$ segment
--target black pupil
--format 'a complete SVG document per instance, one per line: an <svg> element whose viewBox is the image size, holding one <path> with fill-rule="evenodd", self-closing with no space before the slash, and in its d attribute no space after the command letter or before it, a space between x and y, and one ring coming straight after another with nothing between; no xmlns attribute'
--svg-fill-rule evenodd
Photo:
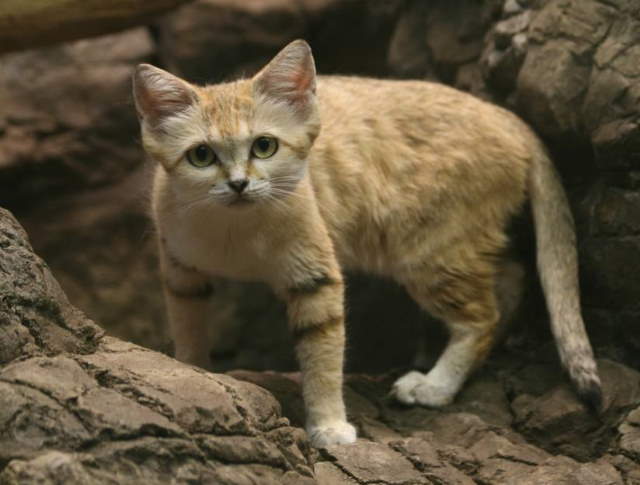
<svg viewBox="0 0 640 485"><path fill-rule="evenodd" d="M208 147L204 145L201 145L197 147L195 152L196 156L199 161L204 161L207 159L208 155Z"/></svg>
<svg viewBox="0 0 640 485"><path fill-rule="evenodd" d="M267 138L259 138L258 141L258 147L259 151L264 152L268 151L268 150L270 146L270 140Z"/></svg>

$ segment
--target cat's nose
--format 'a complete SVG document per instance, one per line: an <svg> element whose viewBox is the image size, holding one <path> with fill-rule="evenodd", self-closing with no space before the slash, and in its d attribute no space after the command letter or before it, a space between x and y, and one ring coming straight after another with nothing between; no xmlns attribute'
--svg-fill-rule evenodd
<svg viewBox="0 0 640 485"><path fill-rule="evenodd" d="M228 184L232 190L233 190L239 194L243 192L246 187L248 186L249 182L247 179L237 179L235 180L229 180Z"/></svg>

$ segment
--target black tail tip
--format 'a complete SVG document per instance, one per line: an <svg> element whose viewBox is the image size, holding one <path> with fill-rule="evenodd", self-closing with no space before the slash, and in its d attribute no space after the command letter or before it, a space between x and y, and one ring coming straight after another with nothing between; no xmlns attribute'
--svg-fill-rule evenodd
<svg viewBox="0 0 640 485"><path fill-rule="evenodd" d="M580 398L592 412L598 415L602 414L603 410L603 402L604 402L602 390L599 382L591 382L586 386L581 386L578 390L578 394Z"/></svg>

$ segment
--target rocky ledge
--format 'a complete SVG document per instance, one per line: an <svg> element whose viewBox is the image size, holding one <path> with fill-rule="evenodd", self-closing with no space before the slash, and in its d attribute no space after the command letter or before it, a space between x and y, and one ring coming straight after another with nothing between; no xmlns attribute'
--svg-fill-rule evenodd
<svg viewBox="0 0 640 485"><path fill-rule="evenodd" d="M640 373L612 361L600 360L606 402L604 415L595 417L577 400L561 375L552 349L532 356L499 355L470 383L455 404L443 410L399 407L386 397L394 373L381 376L352 375L347 378L346 398L351 418L360 431L358 443L316 451L309 447L302 425L303 413L298 374L234 371L230 375L214 374L180 363L162 354L108 336L69 302L45 264L32 250L25 232L9 212L0 209L0 484L35 483L171 483L260 484L503 484L640 484Z"/></svg>

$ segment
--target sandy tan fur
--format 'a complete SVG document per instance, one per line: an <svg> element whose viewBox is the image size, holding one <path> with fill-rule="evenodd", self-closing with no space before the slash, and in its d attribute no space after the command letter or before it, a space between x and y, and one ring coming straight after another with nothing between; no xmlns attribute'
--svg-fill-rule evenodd
<svg viewBox="0 0 640 485"><path fill-rule="evenodd" d="M139 68L135 81L136 100L142 120L143 141L150 156L158 161L153 192L153 215L161 239L160 249L168 309L179 359L206 366L207 346L201 337L207 317L206 303L201 298L211 277L267 282L286 303L302 372L309 433L315 446L354 441L356 433L346 420L341 388L344 341L343 270L358 269L390 277L401 283L423 308L448 323L452 341L429 374L411 373L396 382L394 393L403 402L437 406L450 403L470 372L480 364L491 348L501 316L513 311L513 305L495 294L500 284L508 221L522 206L533 182L536 198L551 184L551 197L566 205L540 143L524 123L507 111L443 85L419 81L389 81L350 77L316 77L310 52L304 41L290 44L256 78L206 87L193 86L147 65ZM565 363L587 369L587 381L598 382L585 333L572 337L580 321L574 263L569 263L569 277L547 276L547 285L570 296L571 311L578 314L569 324L554 310L556 334L570 344L559 343ZM237 176L271 188L247 193L255 202L240 209L226 205L229 197L223 186ZM209 143L221 157L217 166L198 171L185 162L184 152L199 143ZM248 157L252 140L266 133L279 139L279 152L267 163ZM538 258L547 265L571 257L570 225L565 224L560 257ZM534 201L539 224L559 221L548 208ZM153 99L167 100L175 114L155 116L165 108L153 106ZM542 240L547 246L551 239L548 230Z"/></svg>

